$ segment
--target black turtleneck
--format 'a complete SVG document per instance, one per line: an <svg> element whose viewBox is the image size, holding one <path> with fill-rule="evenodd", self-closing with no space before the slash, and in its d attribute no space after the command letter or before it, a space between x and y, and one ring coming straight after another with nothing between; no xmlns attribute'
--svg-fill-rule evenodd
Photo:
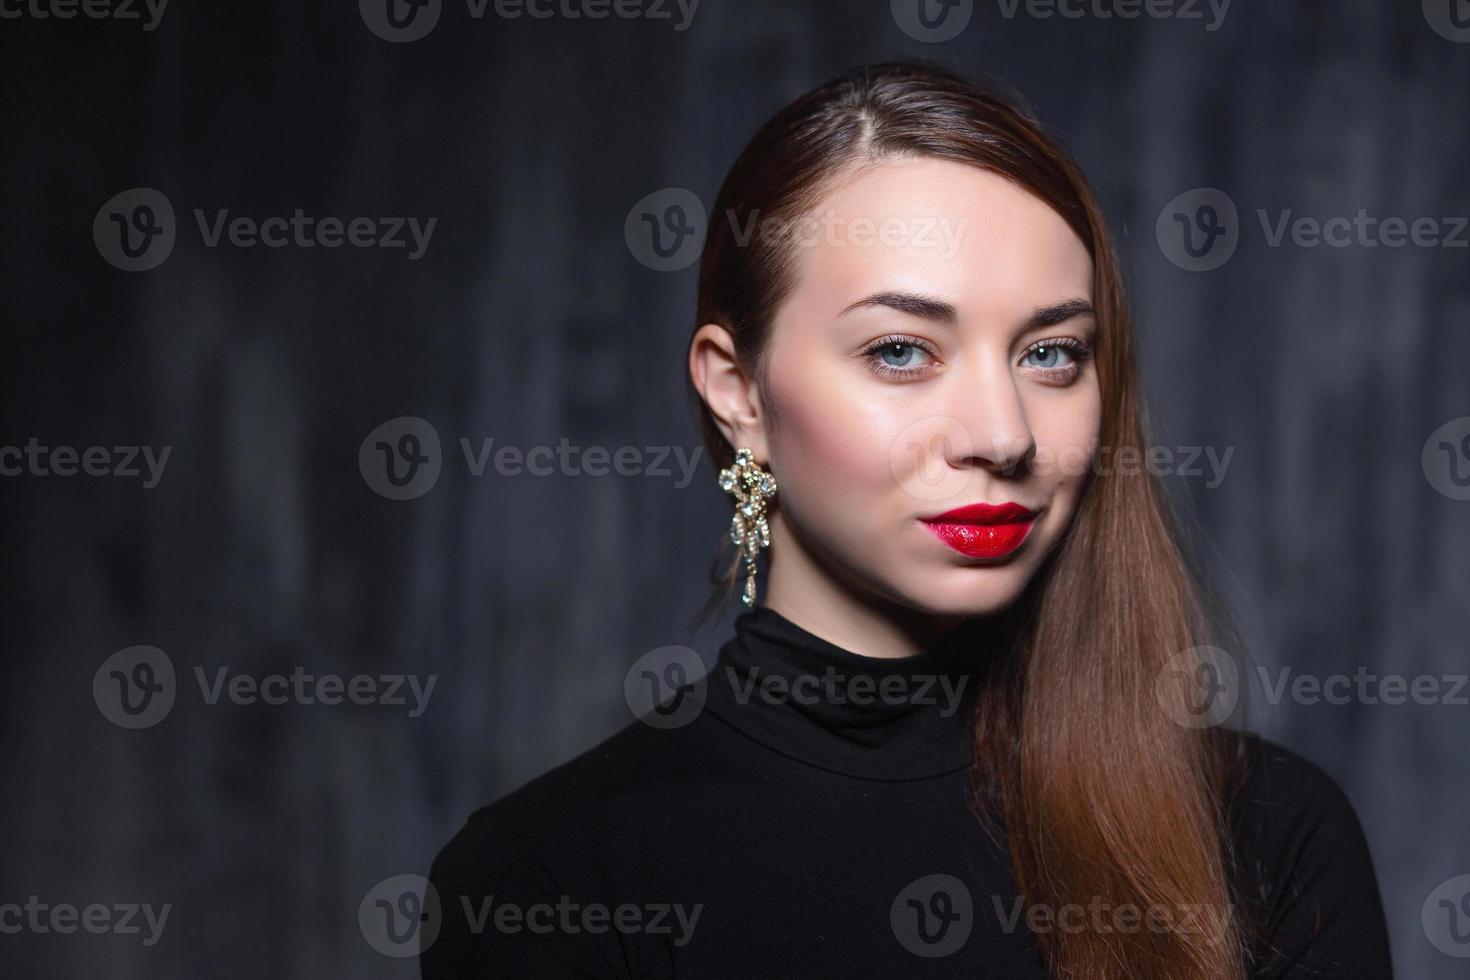
<svg viewBox="0 0 1470 980"><path fill-rule="evenodd" d="M966 802L978 688L974 629L962 628L913 657L880 660L841 649L764 606L741 613L707 678L597 746L475 813L437 857L429 874L438 907L420 931L424 978L762 978L1045 977L1032 928L1142 928L1125 908L1039 910L1021 904L1004 847L989 837ZM1251 765L1235 804L1238 912L1259 929L1255 978L1390 978L1385 920L1366 843L1352 806L1335 783L1314 765L1270 742L1240 734Z"/></svg>

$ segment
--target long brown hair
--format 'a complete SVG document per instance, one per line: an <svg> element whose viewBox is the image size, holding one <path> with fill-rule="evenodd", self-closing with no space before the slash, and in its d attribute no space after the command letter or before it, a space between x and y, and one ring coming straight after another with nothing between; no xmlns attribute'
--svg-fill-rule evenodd
<svg viewBox="0 0 1470 980"><path fill-rule="evenodd" d="M1161 482L1145 467L1094 469L1088 475L1076 518L1010 615L1023 621L1010 654L991 665L977 720L971 803L992 832L1003 825L1017 884L1028 904L1054 910L1092 905L1164 915L1172 925L1126 931L1050 929L1036 932L1043 959L1055 977L1178 980L1238 980L1246 975L1245 926L1232 912L1227 798L1236 772L1217 730L1181 724L1159 697L1191 698L1191 673L1169 686L1171 657L1206 642L1215 611L1210 594L1185 552ZM753 220L786 221L813 207L849 167L900 156L928 156L963 162L1006 177L1044 201L1066 220L1092 254L1098 329L1096 360L1103 409L1100 448L1146 452L1145 429L1134 365L1131 324L1115 251L1104 217L1083 174L1036 120L996 90L926 61L908 61L855 68L794 101L765 124L746 146L719 190L702 255L695 326L716 322L731 332L739 360L758 380L775 309L792 284L789 253L760 235L741 243L735 232ZM706 446L717 468L731 465L734 451L691 386ZM1192 929L1181 919L1189 909L1208 910L1209 929ZM739 570L733 561L724 581L726 595Z"/></svg>

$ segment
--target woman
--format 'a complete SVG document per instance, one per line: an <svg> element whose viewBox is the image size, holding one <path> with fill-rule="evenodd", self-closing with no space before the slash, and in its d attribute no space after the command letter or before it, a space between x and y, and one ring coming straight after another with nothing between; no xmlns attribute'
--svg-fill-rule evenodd
<svg viewBox="0 0 1470 980"><path fill-rule="evenodd" d="M611 739L476 814L437 858L431 874L443 919L421 956L423 976L1201 978L1390 977L1384 919L1365 839L1349 802L1323 771L1277 746L1218 727L1210 709L1209 604L1182 554L1159 483L1148 467L1128 316L1112 243L1084 177L1038 124L997 95L923 63L855 69L795 101L764 126L735 163L716 199L700 268L699 309L688 361L708 447L737 509L731 531L746 604L711 673ZM768 556L762 601L755 557Z"/></svg>

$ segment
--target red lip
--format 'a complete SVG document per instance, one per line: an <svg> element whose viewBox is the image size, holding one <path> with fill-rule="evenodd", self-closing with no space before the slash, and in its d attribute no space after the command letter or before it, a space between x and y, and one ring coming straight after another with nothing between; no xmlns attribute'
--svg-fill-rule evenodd
<svg viewBox="0 0 1470 980"><path fill-rule="evenodd" d="M995 558L1007 555L1018 549L1028 535L1037 513L1016 503L993 504L977 503L958 508L921 520L936 537L955 551L976 558Z"/></svg>
<svg viewBox="0 0 1470 980"><path fill-rule="evenodd" d="M1034 511L1013 502L999 504L977 503L963 506L934 516L921 518L927 522L958 524L993 524L1028 521L1035 517Z"/></svg>

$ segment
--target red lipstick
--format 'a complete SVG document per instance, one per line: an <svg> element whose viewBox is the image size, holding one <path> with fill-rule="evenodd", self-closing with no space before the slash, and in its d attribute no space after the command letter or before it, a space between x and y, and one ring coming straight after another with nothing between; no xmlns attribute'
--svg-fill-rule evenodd
<svg viewBox="0 0 1470 980"><path fill-rule="evenodd" d="M1016 551L1028 535L1036 517L1036 512L1015 503L992 504L976 503L920 519L930 531L953 550L974 558L998 558Z"/></svg>

